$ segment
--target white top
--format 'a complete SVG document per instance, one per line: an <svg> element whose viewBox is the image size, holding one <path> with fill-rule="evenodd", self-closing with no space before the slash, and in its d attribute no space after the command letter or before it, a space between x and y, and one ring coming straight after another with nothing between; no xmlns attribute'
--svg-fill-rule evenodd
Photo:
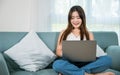
<svg viewBox="0 0 120 75"><path fill-rule="evenodd" d="M97 45L96 57L98 57L102 56L107 55L103 50L102 48L101 48ZM80 40L80 36L76 36L72 33L70 33L67 38L66 40L72 40L70 41L75 40ZM85 38L84 40L86 40Z"/></svg>

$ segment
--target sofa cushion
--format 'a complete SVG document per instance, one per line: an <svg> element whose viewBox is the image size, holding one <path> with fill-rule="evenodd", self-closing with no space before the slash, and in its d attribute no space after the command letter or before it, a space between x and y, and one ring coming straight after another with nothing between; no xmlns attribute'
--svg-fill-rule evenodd
<svg viewBox="0 0 120 75"><path fill-rule="evenodd" d="M10 73L15 71L22 70L17 63L13 60L7 55L4 53L3 54L3 55L6 61L6 63L8 67Z"/></svg>
<svg viewBox="0 0 120 75"><path fill-rule="evenodd" d="M45 70L40 70L36 72L32 72L24 71L16 71L10 74L13 75L58 75L57 72L56 72L52 69L43 69Z"/></svg>
<svg viewBox="0 0 120 75"><path fill-rule="evenodd" d="M52 69L45 69L43 70L37 71L36 75L57 75L59 74Z"/></svg>
<svg viewBox="0 0 120 75"><path fill-rule="evenodd" d="M32 31L30 32L18 43L9 49L5 51L5 55L6 54L16 62L21 68L26 70L29 71L36 71L40 69L42 69L49 65L56 57L55 55L44 43L38 36L35 32Z"/></svg>
<svg viewBox="0 0 120 75"><path fill-rule="evenodd" d="M104 72L112 72L116 75L120 75L120 72L114 69L108 69Z"/></svg>
<svg viewBox="0 0 120 75"><path fill-rule="evenodd" d="M114 45L110 46L106 49L106 51L109 56L111 56L112 60L112 64L111 68L114 69L119 70L120 72L120 46Z"/></svg>
<svg viewBox="0 0 120 75"><path fill-rule="evenodd" d="M0 75L8 75L9 73L9 71L7 67L6 62L1 52L0 53Z"/></svg>

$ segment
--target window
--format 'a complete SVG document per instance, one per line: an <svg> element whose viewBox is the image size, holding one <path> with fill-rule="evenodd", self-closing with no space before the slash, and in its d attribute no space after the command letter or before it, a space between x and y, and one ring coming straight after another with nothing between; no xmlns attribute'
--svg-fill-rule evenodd
<svg viewBox="0 0 120 75"><path fill-rule="evenodd" d="M80 2L80 0L56 0L52 0L51 5L51 19L50 17L51 23L51 30L54 31L61 31L63 29L67 26L67 18L69 10L73 5L79 5L79 4L83 6L84 8L85 6L84 2L85 4L85 0L81 0L83 2Z"/></svg>
<svg viewBox="0 0 120 75"><path fill-rule="evenodd" d="M67 25L67 18L69 9L74 5L78 5L82 6L85 11L87 23L87 26L88 30L93 31L114 31L118 33L119 36L120 34L120 10L119 12L120 8L120 0L52 0L54 1L50 3L52 3L51 6L52 10L51 8L52 15L51 13L51 30L54 31L60 31L66 27Z"/></svg>

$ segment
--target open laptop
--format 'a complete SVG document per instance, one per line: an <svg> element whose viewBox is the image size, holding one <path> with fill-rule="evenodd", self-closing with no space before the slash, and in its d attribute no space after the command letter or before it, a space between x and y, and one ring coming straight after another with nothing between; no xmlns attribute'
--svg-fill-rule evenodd
<svg viewBox="0 0 120 75"><path fill-rule="evenodd" d="M74 62L88 62L96 60L96 41L84 40L86 41L63 41L62 44L63 56L64 58Z"/></svg>

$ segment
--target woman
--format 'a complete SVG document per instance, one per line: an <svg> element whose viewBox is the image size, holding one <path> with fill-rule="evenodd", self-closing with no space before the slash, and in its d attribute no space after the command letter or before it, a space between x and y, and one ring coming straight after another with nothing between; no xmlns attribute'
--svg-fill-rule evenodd
<svg viewBox="0 0 120 75"><path fill-rule="evenodd" d="M53 63L53 69L58 72L60 73L58 74L69 75L114 75L114 73L110 72L99 73L102 72L107 69L111 66L111 58L108 56L103 52L99 50L97 50L97 55L98 53L96 61L92 62L72 62L63 58L62 57L62 41L65 40L94 40L94 36L93 36L92 32L89 32L86 27L86 19L84 11L80 6L73 6L70 10L68 16L68 27L60 33L58 40L57 48L56 50L56 54L59 58L60 57L62 58L57 60ZM100 54L101 53L101 56Z"/></svg>

